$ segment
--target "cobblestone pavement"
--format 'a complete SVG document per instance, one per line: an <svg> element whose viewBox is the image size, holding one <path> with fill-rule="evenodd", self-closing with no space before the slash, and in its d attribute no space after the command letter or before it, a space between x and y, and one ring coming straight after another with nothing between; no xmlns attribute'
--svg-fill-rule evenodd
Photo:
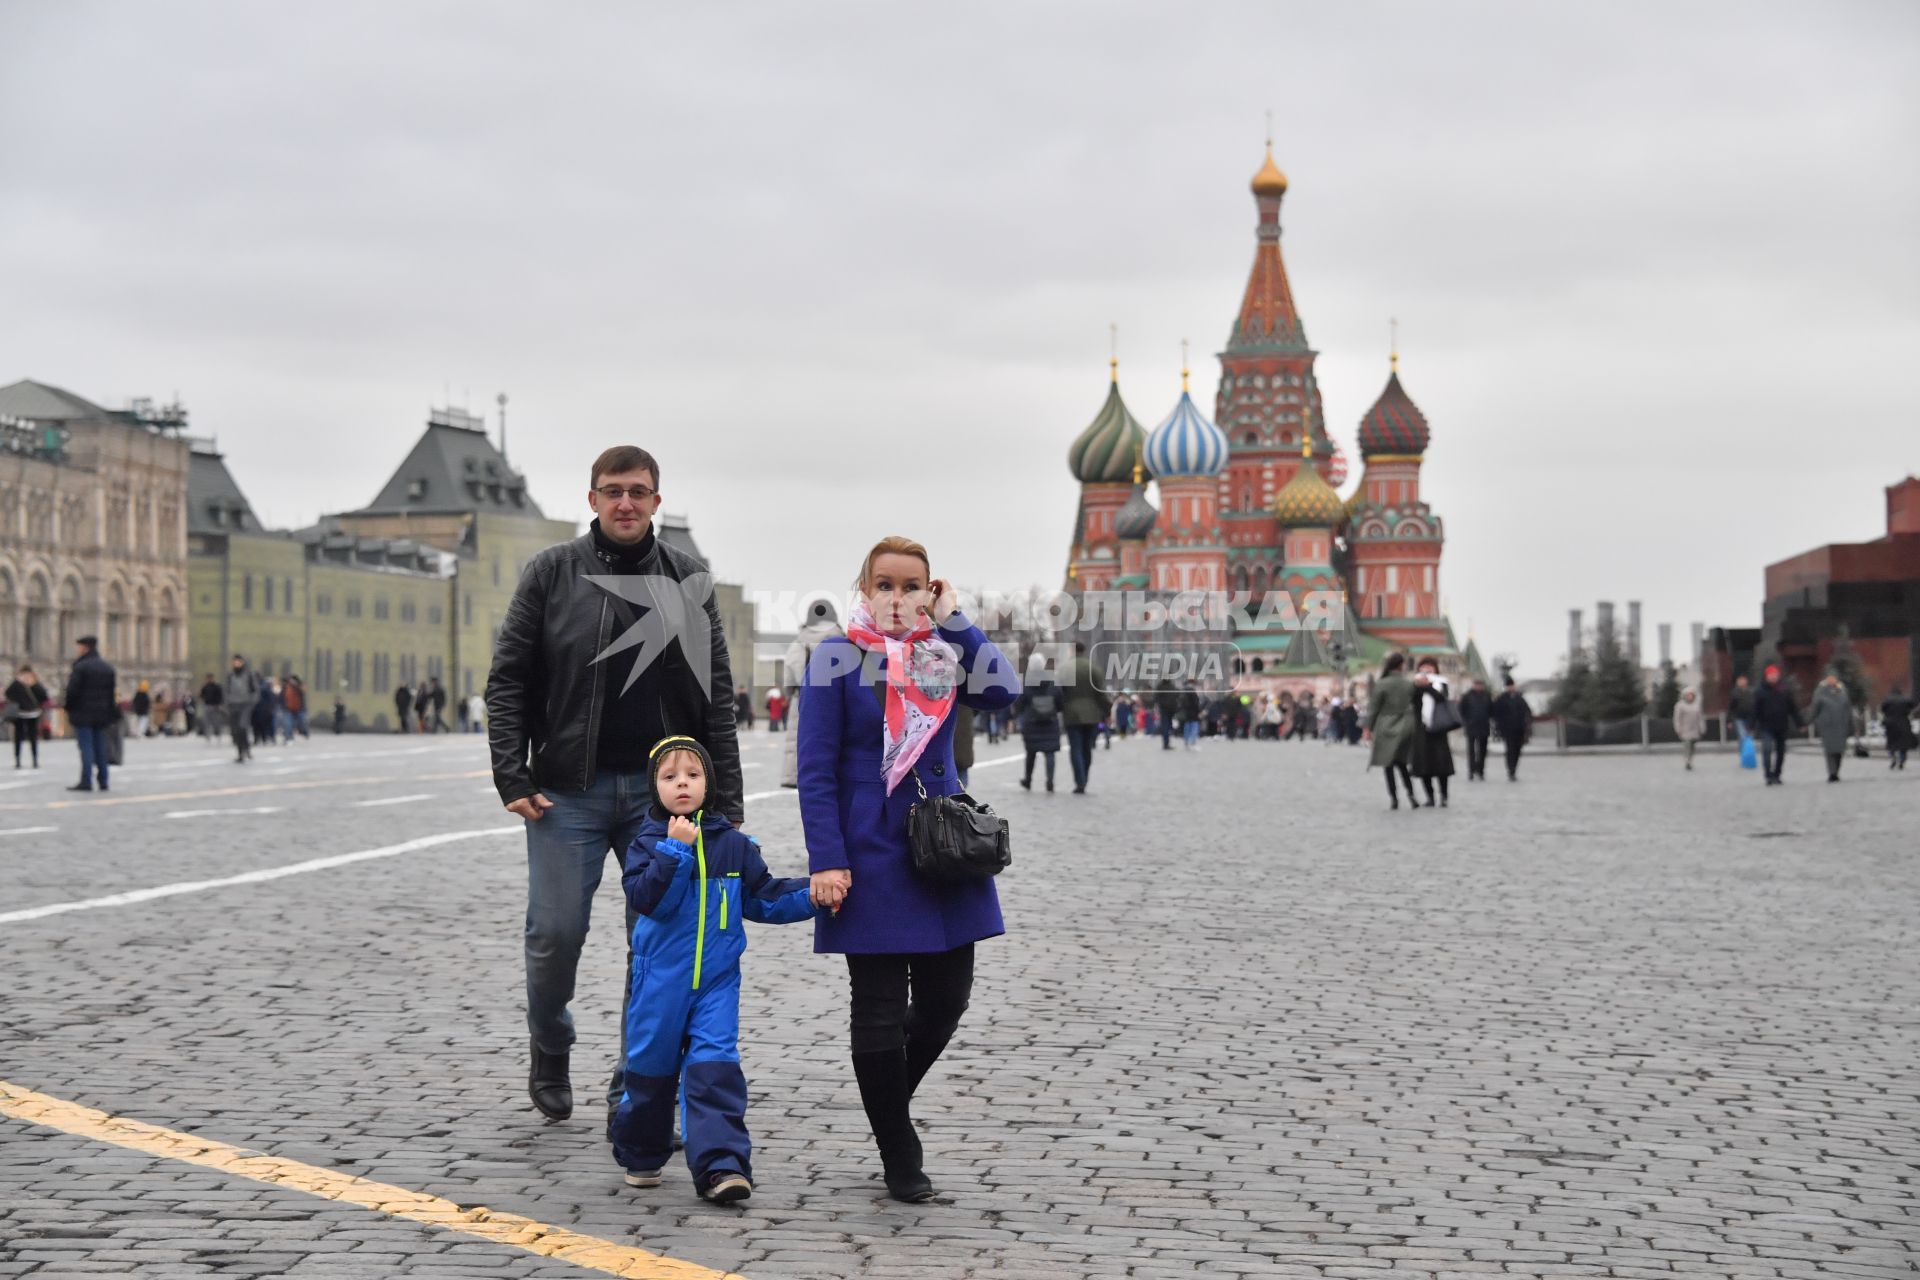
<svg viewBox="0 0 1920 1280"><path fill-rule="evenodd" d="M1687 775L1673 756L1529 758L1520 783L1458 784L1449 810L1393 813L1359 751L1308 744L1211 743L1195 754L1134 740L1098 756L1092 796L1019 792L1008 763L978 769L975 788L1012 818L1018 862L1002 881L1011 934L983 946L973 1012L918 1107L940 1202L908 1207L885 1200L845 1058L844 968L812 953L805 927L758 929L746 962L744 1041L760 1187L744 1210L700 1204L680 1173L652 1192L624 1189L602 1143L596 1106L549 1126L526 1106L520 942L525 846L492 797L479 738L330 738L266 752L245 768L199 742L134 743L111 800L63 806L73 748L55 743L42 774L0 775L0 914L147 887L208 880L457 831L501 833L264 881L0 923L0 1081L149 1123L510 1213L752 1277L1588 1276L1911 1277L1918 1257L1913 1177L1920 1160L1920 777L1854 761L1842 786L1823 785L1811 752L1791 758L1785 788L1766 789L1718 755ZM0 1275L590 1277L594 1270L0 1117ZM620 971L617 883L608 877L583 969L575 1084L587 1096L615 1053ZM777 872L804 868L793 799L777 792L777 740L759 734L747 749L751 821Z"/></svg>

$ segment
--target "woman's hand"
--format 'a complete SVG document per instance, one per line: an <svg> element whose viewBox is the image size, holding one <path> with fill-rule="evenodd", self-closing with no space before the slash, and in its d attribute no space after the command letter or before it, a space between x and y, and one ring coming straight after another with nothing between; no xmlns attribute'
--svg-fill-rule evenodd
<svg viewBox="0 0 1920 1280"><path fill-rule="evenodd" d="M928 585L928 591L933 601L925 610L930 619L936 626L942 624L958 610L959 602L957 594L947 580L935 578Z"/></svg>
<svg viewBox="0 0 1920 1280"><path fill-rule="evenodd" d="M852 881L850 869L834 869L812 873L810 880L810 894L813 904L837 913L850 890Z"/></svg>
<svg viewBox="0 0 1920 1280"><path fill-rule="evenodd" d="M698 829L692 821L684 817L676 816L670 819L668 826L668 837L691 848L696 844L698 837Z"/></svg>

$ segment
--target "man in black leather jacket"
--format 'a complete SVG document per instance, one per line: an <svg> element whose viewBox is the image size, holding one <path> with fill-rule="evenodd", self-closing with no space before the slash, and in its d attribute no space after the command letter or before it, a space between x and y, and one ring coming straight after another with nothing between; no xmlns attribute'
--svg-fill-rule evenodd
<svg viewBox="0 0 1920 1280"><path fill-rule="evenodd" d="M109 790L109 731L119 714L116 695L116 671L99 655L96 636L86 635L76 641L77 656L64 687L64 708L81 754L81 781L67 790L85 792L95 790L95 775L100 792Z"/></svg>
<svg viewBox="0 0 1920 1280"><path fill-rule="evenodd" d="M609 852L618 866L651 804L647 752L662 737L683 733L699 740L714 762L708 805L739 825L745 816L729 657L706 567L657 538L651 522L660 505L658 463L644 449L617 445L595 460L588 501L597 518L585 536L548 548L527 563L499 633L485 693L494 785L507 809L527 820L530 889L524 941L531 1057L529 1093L537 1109L554 1121L572 1114L569 1056L575 1033L569 1005L593 899ZM607 1101L616 1106L623 1091L621 1065L615 1065Z"/></svg>

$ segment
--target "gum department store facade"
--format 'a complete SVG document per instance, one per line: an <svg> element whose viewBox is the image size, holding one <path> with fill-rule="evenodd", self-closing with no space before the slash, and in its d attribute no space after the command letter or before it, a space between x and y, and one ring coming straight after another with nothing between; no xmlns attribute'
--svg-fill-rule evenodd
<svg viewBox="0 0 1920 1280"><path fill-rule="evenodd" d="M1069 466L1081 489L1067 574L1069 591L1137 591L1161 599L1183 591L1246 593L1256 609L1271 592L1287 591L1304 617L1308 592L1335 592L1343 625L1325 633L1275 629L1240 632L1230 637L1240 656L1239 689L1327 695L1375 670L1392 649L1437 657L1448 672L1480 668L1471 644L1463 655L1440 606L1439 573L1444 537L1442 522L1420 493L1420 470L1430 437L1427 422L1399 382L1396 354L1387 384L1359 424L1358 443L1365 470L1357 489L1344 500L1335 489L1345 478L1345 457L1327 432L1313 361L1280 252L1280 209L1288 184L1269 152L1251 184L1258 215L1254 264L1224 352L1213 421L1200 412L1185 384L1172 412L1149 434L1127 409L1118 387L1117 362L1105 404L1069 449ZM1146 497L1149 475L1158 489L1158 507Z"/></svg>

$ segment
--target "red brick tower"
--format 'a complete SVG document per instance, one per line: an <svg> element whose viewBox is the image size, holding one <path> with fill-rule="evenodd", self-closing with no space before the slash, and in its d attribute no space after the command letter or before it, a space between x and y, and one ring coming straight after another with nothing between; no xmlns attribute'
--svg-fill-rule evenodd
<svg viewBox="0 0 1920 1280"><path fill-rule="evenodd" d="M1314 373L1315 351L1308 346L1280 250L1280 208L1289 184L1274 162L1270 144L1263 164L1250 183L1257 209L1256 252L1245 293L1226 349L1219 356L1223 368L1216 401L1216 420L1229 445L1230 459L1221 479L1219 498L1231 589L1261 595L1276 582L1282 559L1283 534L1272 513L1272 501L1302 464L1304 441L1311 441L1310 457L1324 479L1335 450L1330 441L1310 424L1323 421Z"/></svg>
<svg viewBox="0 0 1920 1280"><path fill-rule="evenodd" d="M1442 521L1420 497L1420 469L1430 438L1429 426L1400 383L1395 352L1387 385L1361 422L1358 439L1365 467L1360 486L1348 503L1348 541L1352 552L1350 594L1366 632L1414 649L1447 647L1447 625L1440 608L1439 567L1444 538Z"/></svg>

